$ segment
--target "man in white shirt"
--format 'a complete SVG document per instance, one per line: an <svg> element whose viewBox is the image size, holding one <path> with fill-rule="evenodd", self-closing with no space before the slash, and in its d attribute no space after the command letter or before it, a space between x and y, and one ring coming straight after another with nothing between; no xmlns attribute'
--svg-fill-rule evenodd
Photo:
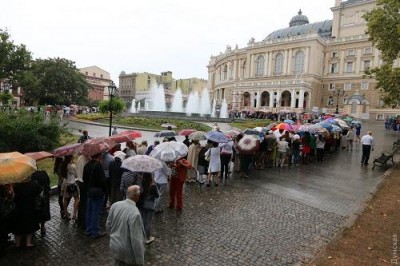
<svg viewBox="0 0 400 266"><path fill-rule="evenodd" d="M361 141L362 147L362 157L361 164L364 165L368 165L368 161L370 156L371 148L373 152L374 143L374 139L372 136L372 132L368 130L367 134L362 137L360 143Z"/></svg>

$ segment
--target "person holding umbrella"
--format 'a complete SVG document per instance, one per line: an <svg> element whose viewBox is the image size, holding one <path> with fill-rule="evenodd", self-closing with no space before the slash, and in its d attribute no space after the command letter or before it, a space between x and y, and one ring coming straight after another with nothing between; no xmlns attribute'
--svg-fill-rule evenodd
<svg viewBox="0 0 400 266"><path fill-rule="evenodd" d="M209 141L211 146L205 155L209 158L208 180L207 187L211 187L211 182L214 182L214 184L217 188L218 185L217 180L216 182L215 177L220 177L221 167L221 157L220 151L219 144L215 142Z"/></svg>
<svg viewBox="0 0 400 266"><path fill-rule="evenodd" d="M168 208L174 209L176 201L176 210L181 211L183 207L183 184L185 183L187 176L187 170L193 167L186 159L180 158L174 162L170 162L169 165L171 169L170 188L170 200Z"/></svg>

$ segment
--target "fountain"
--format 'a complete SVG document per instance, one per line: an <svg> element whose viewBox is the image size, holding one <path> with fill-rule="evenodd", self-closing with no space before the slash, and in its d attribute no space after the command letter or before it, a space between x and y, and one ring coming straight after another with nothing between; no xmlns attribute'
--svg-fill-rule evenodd
<svg viewBox="0 0 400 266"><path fill-rule="evenodd" d="M196 114L200 113L200 97L197 91L195 93L191 92L188 98L188 100L186 106L186 114L189 116L196 113Z"/></svg>
<svg viewBox="0 0 400 266"><path fill-rule="evenodd" d="M180 88L179 88L175 91L174 95L171 110L169 111L174 112L179 112L179 113L183 112L183 97L182 92Z"/></svg>
<svg viewBox="0 0 400 266"><path fill-rule="evenodd" d="M216 103L215 99L213 99L212 106L211 117L214 118L216 117Z"/></svg>
<svg viewBox="0 0 400 266"><path fill-rule="evenodd" d="M141 104L142 103L138 102L138 106L137 111L140 112L141 108Z"/></svg>
<svg viewBox="0 0 400 266"><path fill-rule="evenodd" d="M136 101L137 100L133 99L131 104L130 113L136 113Z"/></svg>
<svg viewBox="0 0 400 266"><path fill-rule="evenodd" d="M211 108L210 101L209 92L207 88L203 89L200 102L200 115L203 116L211 113Z"/></svg>
<svg viewBox="0 0 400 266"><path fill-rule="evenodd" d="M156 111L165 112L166 110L166 105L164 87L155 85L151 87L150 92L151 105L150 107L147 103L146 111Z"/></svg>
<svg viewBox="0 0 400 266"><path fill-rule="evenodd" d="M220 114L220 118L228 118L229 114L228 116L228 106L226 100L227 99L223 99L223 101L221 107Z"/></svg>

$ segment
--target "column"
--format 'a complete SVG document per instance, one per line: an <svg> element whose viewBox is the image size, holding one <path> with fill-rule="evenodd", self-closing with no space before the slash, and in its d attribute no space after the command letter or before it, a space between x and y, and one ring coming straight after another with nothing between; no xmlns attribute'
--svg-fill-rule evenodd
<svg viewBox="0 0 400 266"><path fill-rule="evenodd" d="M268 52L269 56L268 57L268 76L271 76L272 74L272 64L273 60L272 56L273 58L273 54L272 52Z"/></svg>
<svg viewBox="0 0 400 266"><path fill-rule="evenodd" d="M287 73L288 65L288 50L285 50L284 54L284 58L283 73L281 74L287 74L288 72Z"/></svg>
<svg viewBox="0 0 400 266"><path fill-rule="evenodd" d="M309 68L310 54L310 48L308 47L307 46L305 54L304 67L304 73L308 73Z"/></svg>
<svg viewBox="0 0 400 266"><path fill-rule="evenodd" d="M250 76L251 65L252 55L248 54L247 56L246 63L246 69L244 77L249 78Z"/></svg>
<svg viewBox="0 0 400 266"><path fill-rule="evenodd" d="M250 70L249 77L254 77L254 55L251 55L251 58L249 64L250 62Z"/></svg>
<svg viewBox="0 0 400 266"><path fill-rule="evenodd" d="M270 96L269 101L269 107L270 109L273 108L274 98L274 91L272 90L270 90L268 91Z"/></svg>
<svg viewBox="0 0 400 266"><path fill-rule="evenodd" d="M355 69L355 73L358 74L360 73L361 58L362 54L361 51L362 53L362 49L356 49L356 56Z"/></svg>
<svg viewBox="0 0 400 266"><path fill-rule="evenodd" d="M339 69L339 74L342 75L344 71L345 65L344 61L345 55L345 51L340 51L340 56L339 67L338 65Z"/></svg>
<svg viewBox="0 0 400 266"><path fill-rule="evenodd" d="M239 77L237 69L238 69L238 60L234 60L233 73L233 79L235 80Z"/></svg>
<svg viewBox="0 0 400 266"><path fill-rule="evenodd" d="M257 101L256 108L259 109L261 105L261 92L259 91L257 91Z"/></svg>
<svg viewBox="0 0 400 266"><path fill-rule="evenodd" d="M292 56L293 58L292 51L293 53L292 49L289 49L288 62L288 68L287 72L290 76L293 72L292 61Z"/></svg>
<svg viewBox="0 0 400 266"><path fill-rule="evenodd" d="M276 108L278 109L280 107L281 103L280 104L281 97L281 93L282 93L281 89L279 89L277 90L276 101Z"/></svg>
<svg viewBox="0 0 400 266"><path fill-rule="evenodd" d="M246 107L251 108L252 108L254 103L253 100L254 102L254 95L252 91L249 91L250 95L249 105Z"/></svg>
<svg viewBox="0 0 400 266"><path fill-rule="evenodd" d="M290 106L291 108L295 108L295 104L296 100L295 102L296 98L295 100L296 95L296 91L294 89L292 90L291 91L291 101Z"/></svg>
<svg viewBox="0 0 400 266"><path fill-rule="evenodd" d="M299 108L303 109L304 103L304 89L300 89L299 102Z"/></svg>
<svg viewBox="0 0 400 266"><path fill-rule="evenodd" d="M267 51L265 54L264 70L264 76L268 76L269 70L268 63L269 65L269 54Z"/></svg>

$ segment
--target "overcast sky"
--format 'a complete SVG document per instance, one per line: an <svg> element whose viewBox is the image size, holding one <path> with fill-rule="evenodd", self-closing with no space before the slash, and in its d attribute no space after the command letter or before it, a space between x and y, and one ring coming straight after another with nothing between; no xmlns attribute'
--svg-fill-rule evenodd
<svg viewBox="0 0 400 266"><path fill-rule="evenodd" d="M304 15L308 16L311 23L333 18L330 8L334 5L334 0L203 0L116 0L112 1L98 0L71 0L67 1L49 0L3 0L0 18L0 28L7 28L16 44L24 43L36 58L62 57L75 61L78 68L96 65L110 72L112 79L118 82L119 72L148 72L158 74L163 71L172 71L175 79L195 77L207 79L207 66L211 54L215 55L224 50L229 43L233 49L237 43L240 49L245 46L250 38L254 37L256 41L261 41L272 31L287 27L290 20L301 8Z"/></svg>

